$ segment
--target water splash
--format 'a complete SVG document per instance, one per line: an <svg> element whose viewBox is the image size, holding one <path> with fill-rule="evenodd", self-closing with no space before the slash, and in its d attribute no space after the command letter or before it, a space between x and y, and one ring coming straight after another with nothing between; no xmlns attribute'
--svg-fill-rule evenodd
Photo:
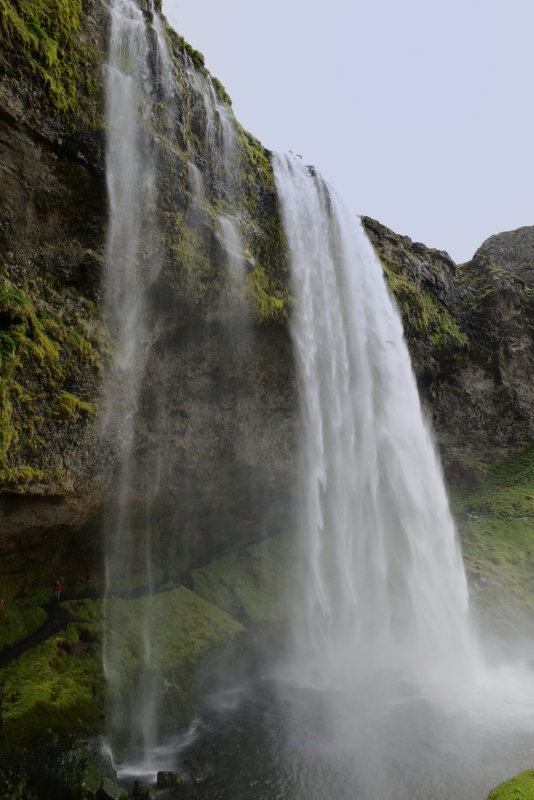
<svg viewBox="0 0 534 800"><path fill-rule="evenodd" d="M423 416L399 315L386 288L380 264L357 219L351 217L334 192L317 173L289 156L274 156L274 170L290 252L295 309L291 323L299 374L304 435L301 451L301 581L299 622L294 633L301 666L308 665L308 680L334 683L366 671L395 671L419 685L475 680L479 663L478 648L470 620L466 579L435 446Z"/></svg>

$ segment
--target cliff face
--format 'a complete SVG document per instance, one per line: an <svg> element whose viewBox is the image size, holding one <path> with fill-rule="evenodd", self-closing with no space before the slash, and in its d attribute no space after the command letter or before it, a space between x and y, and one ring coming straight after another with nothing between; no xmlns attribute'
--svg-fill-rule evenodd
<svg viewBox="0 0 534 800"><path fill-rule="evenodd" d="M210 120L202 87L208 81L230 118L229 99L223 87L207 73L202 57L171 29L165 29L174 69L174 100L171 110L153 74L156 113L150 121L157 177L151 236L144 231L143 258L158 256L160 269L150 282L146 340L146 368L137 398L126 397L112 360L116 332L104 313L104 270L108 216L104 156L104 96L102 83L109 22L104 4L66 0L43 3L1 0L2 59L0 65L0 472L0 596L9 597L62 571L69 581L98 572L104 523L116 503L123 433L119 419L136 412L135 464L128 500L141 535L148 521L162 543L172 537L178 542L173 564L154 548L161 580L178 577L228 551L292 526L292 499L298 426L296 381L287 322L291 307L286 245L281 225L269 153L237 124L232 185L227 184L212 151L223 118ZM533 291L514 265L526 257L522 239L504 266L484 245L469 264L456 266L446 253L429 249L365 217L362 222L384 265L386 277L400 308L424 405L432 417L444 456L455 476L474 459L493 459L532 439L532 392L527 378L534 354L531 335ZM234 296L228 278L232 260L221 236L221 218L228 216L240 231L246 268L246 302ZM145 7L146 22L155 48L152 12ZM120 411L108 425L110 403ZM195 181L197 172L204 176L201 193ZM147 484L153 496L146 505ZM169 114L174 136L168 136Z"/></svg>
<svg viewBox="0 0 534 800"><path fill-rule="evenodd" d="M104 74L109 22L104 4L66 0L39 4L3 2L0 6L2 53L0 81L0 349L2 364L0 389L1 595L6 597L49 579L59 569L71 579L90 576L98 565L104 523L116 502L123 438L121 419L136 414L135 469L130 488L130 508L146 513L146 486L154 490L151 524L165 537L181 530L181 548L171 572L257 538L259 529L273 533L287 522L293 458L295 391L290 344L286 324L289 298L286 255L269 155L256 139L236 125L232 186L224 178L218 146L224 120L210 116L203 87L208 85L229 118L233 117L225 90L205 69L202 56L169 28L164 30L173 63L173 102L166 107L158 76L152 75L155 114L149 122L156 178L154 214L143 233L142 259L159 265L148 289L146 370L137 397L127 397L112 366L116 332L111 319L104 319L104 275L108 215L104 157ZM246 303L234 293L228 279L231 257L221 234L221 219L228 215L239 229L246 268ZM158 46L149 6L144 11L152 50ZM204 176L200 192L195 175Z"/></svg>
<svg viewBox="0 0 534 800"><path fill-rule="evenodd" d="M505 456L513 449L532 441L534 433L534 396L529 378L534 358L533 328L534 308L534 292L518 274L527 271L526 264L530 263L530 246L526 236L514 237L514 247L508 248L504 267L490 245L495 240L509 241L513 234L502 234L487 241L467 264L456 265L446 253L428 248L396 234L369 218L363 218L363 224L383 263L386 278L400 309L423 404L433 424L444 460L453 481L459 462L467 465L474 459L494 461Z"/></svg>

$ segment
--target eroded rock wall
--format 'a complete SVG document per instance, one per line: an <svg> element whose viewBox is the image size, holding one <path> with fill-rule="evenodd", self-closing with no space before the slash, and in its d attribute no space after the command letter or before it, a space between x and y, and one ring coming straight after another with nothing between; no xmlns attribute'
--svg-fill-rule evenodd
<svg viewBox="0 0 534 800"><path fill-rule="evenodd" d="M507 269L492 261L486 242L468 264L456 265L448 255L396 234L377 222L364 217L363 224L384 265L386 279L399 306L423 404L432 422L445 464L451 464L451 475L458 469L457 461L484 460L495 461L534 439L534 389L529 378L534 362L533 322L534 318L534 292L518 274L525 271L524 263L530 263L530 249L523 247L524 237L518 237L506 257ZM488 239L509 241L510 233Z"/></svg>
<svg viewBox="0 0 534 800"><path fill-rule="evenodd" d="M99 575L103 531L117 501L122 445L120 418L136 413L135 464L128 500L141 536L148 523L153 531L154 556L161 580L178 578L231 550L293 526L293 502L298 434L297 387L288 324L291 300L287 253L268 150L236 123L236 153L231 187L227 185L210 148L205 97L199 87L210 78L202 57L171 29L165 28L174 75L172 108L153 75L155 112L150 122L157 178L152 234L144 232L142 255L160 265L149 289L146 370L137 398L126 397L113 367L114 329L105 313L103 280L108 218L104 155L104 75L108 29L107 7L99 1L52 0L41 6L0 0L0 24L3 32L0 83L0 597L8 597L62 573L68 581ZM533 296L527 277L530 255L524 235L515 237L504 261L487 242L468 265L455 265L448 255L397 235L376 221L363 217L364 226L382 261L388 283L400 309L424 406L430 416L450 475L466 475L463 463L497 458L534 438L531 388ZM228 282L229 259L220 236L220 215L230 215L241 232L246 263L246 310L236 310ZM215 78L211 85L230 116L229 97ZM196 197L190 170L203 176L202 198ZM153 10L145 6L146 21L154 47ZM108 425L110 403L120 411ZM169 562L168 539L177 543Z"/></svg>

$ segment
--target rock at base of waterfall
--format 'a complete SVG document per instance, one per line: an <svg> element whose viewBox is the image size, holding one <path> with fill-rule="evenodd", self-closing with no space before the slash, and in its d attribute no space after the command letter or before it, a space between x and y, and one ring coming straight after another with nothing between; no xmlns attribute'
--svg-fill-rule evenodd
<svg viewBox="0 0 534 800"><path fill-rule="evenodd" d="M127 789L114 781L106 777L104 777L102 781L101 792L101 797L105 800L127 800L129 794Z"/></svg>
<svg viewBox="0 0 534 800"><path fill-rule="evenodd" d="M154 791L147 785L136 779L133 786L133 797L139 800L157 800Z"/></svg>
<svg viewBox="0 0 534 800"><path fill-rule="evenodd" d="M172 771L158 771L157 776L157 786L162 789L167 788L171 788L179 786L182 782L182 778L180 774L176 772Z"/></svg>
<svg viewBox="0 0 534 800"><path fill-rule="evenodd" d="M449 486L464 488L471 488L483 485L486 480L486 475L483 470L472 465L456 460L447 465L444 470L445 478Z"/></svg>

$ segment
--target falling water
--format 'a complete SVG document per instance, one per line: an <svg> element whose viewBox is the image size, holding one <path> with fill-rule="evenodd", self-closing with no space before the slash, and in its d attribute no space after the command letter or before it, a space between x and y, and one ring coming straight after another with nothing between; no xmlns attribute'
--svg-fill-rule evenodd
<svg viewBox="0 0 534 800"><path fill-rule="evenodd" d="M386 288L380 264L357 218L352 218L333 191L313 169L305 167L290 156L274 156L274 170L290 252L295 305L292 328L298 365L303 423L301 549L306 572L302 575L302 605L297 635L299 646L314 653L311 663L316 679L333 680L364 670L393 669L422 684L454 677L466 681L477 667L477 648L470 622L466 578L435 447L423 416L399 315Z"/></svg>
<svg viewBox="0 0 534 800"><path fill-rule="evenodd" d="M228 276L231 289L237 293L243 293L245 290L246 268L246 260L236 221L228 216L219 216L219 222L221 239L227 255L228 263Z"/></svg>
<svg viewBox="0 0 534 800"><path fill-rule="evenodd" d="M113 0L110 7L110 47L106 70L107 176L110 212L106 259L106 308L114 345L113 375L107 388L106 433L112 428L121 438L120 494L106 521L106 560L107 596L105 607L104 666L110 689L109 727L115 741L149 759L163 727L163 704L169 705L169 687L175 695L183 690L168 682L161 668L161 630L152 620L162 575L175 580L178 542L176 530L166 530L159 540L158 505L165 469L163 452L139 453L139 428L146 424L140 407L150 392L153 365L171 361L174 354L166 350L158 358L148 359L151 344L163 323L151 292L166 257L156 178L164 162L171 176L183 157L177 141L189 110L204 131L203 142L186 142L191 197L184 223L196 235L201 250L206 231L213 227L219 240L218 265L228 273L221 283L221 302L212 319L215 325L223 323L223 335L235 360L226 366L238 372L253 343L247 335L246 260L239 232L240 221L234 205L233 178L237 148L236 125L231 111L218 101L210 75L195 69L188 55L183 53L189 85L181 97L181 75L170 54L162 20L150 3L146 15L133 0ZM137 593L144 596L131 643L136 655L135 673L125 678L124 654L116 634L124 609L115 599L131 600ZM156 397L151 399L151 424L158 441L163 441L169 432L170 383L164 366ZM166 496L183 494L185 489L166 474ZM216 218L206 201L215 195L225 213Z"/></svg>
<svg viewBox="0 0 534 800"><path fill-rule="evenodd" d="M151 129L155 101L158 91L169 97L170 66L160 25L156 25L156 58L152 60L147 26L142 12L132 0L114 0L111 5L110 46L105 78L107 135L106 166L110 214L106 256L106 304L109 323L114 336L114 370L120 389L108 387L106 424L115 426L123 434L119 501L107 520L106 564L107 591L127 593L130 589L135 556L132 496L134 492L136 466L133 453L136 424L136 403L146 364L148 320L147 292L159 273L161 264L155 247L159 234L153 215L156 167L154 135ZM124 698L121 693L121 655L117 650L111 627L107 624L104 640L104 667L110 686L110 725L116 731L129 720L135 734L141 734L146 741L154 735L147 706L155 704L154 692L147 686L139 698ZM147 528L143 545L146 568L146 591L151 592L154 580L151 567L150 534ZM148 659L150 653L150 636L140 619L140 636ZM108 623L111 606L106 602L105 615Z"/></svg>

